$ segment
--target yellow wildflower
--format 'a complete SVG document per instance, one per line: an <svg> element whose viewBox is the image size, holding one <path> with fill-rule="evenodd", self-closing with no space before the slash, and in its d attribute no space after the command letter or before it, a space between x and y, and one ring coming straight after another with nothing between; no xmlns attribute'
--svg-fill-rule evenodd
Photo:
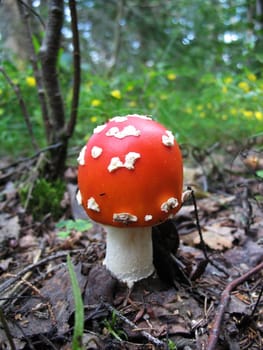
<svg viewBox="0 0 263 350"><path fill-rule="evenodd" d="M171 81L175 80L177 78L176 74L172 73L168 73L170 74L167 74L167 79Z"/></svg>
<svg viewBox="0 0 263 350"><path fill-rule="evenodd" d="M223 86L222 89L222 93L225 94L229 91L228 90L226 86Z"/></svg>
<svg viewBox="0 0 263 350"><path fill-rule="evenodd" d="M167 100L168 98L169 97L165 94L161 94L160 97L161 100Z"/></svg>
<svg viewBox="0 0 263 350"><path fill-rule="evenodd" d="M130 101L128 104L129 107L136 107L137 105L136 101Z"/></svg>
<svg viewBox="0 0 263 350"><path fill-rule="evenodd" d="M257 79L256 75L252 73L251 73L247 74L247 76L248 80L252 81L256 81Z"/></svg>
<svg viewBox="0 0 263 350"><path fill-rule="evenodd" d="M233 82L233 78L229 76L227 78L226 76L223 80L225 84L229 84Z"/></svg>
<svg viewBox="0 0 263 350"><path fill-rule="evenodd" d="M225 115L222 115L222 120L227 120L228 119L227 115L223 114Z"/></svg>
<svg viewBox="0 0 263 350"><path fill-rule="evenodd" d="M191 107L187 107L185 110L186 113L191 114L193 113L193 109Z"/></svg>
<svg viewBox="0 0 263 350"><path fill-rule="evenodd" d="M235 108L231 108L230 110L230 114L235 115L237 115L237 110Z"/></svg>
<svg viewBox="0 0 263 350"><path fill-rule="evenodd" d="M1 88L0 90L0 95L4 94L3 93L3 90Z"/></svg>
<svg viewBox="0 0 263 350"><path fill-rule="evenodd" d="M203 105L197 105L197 109L198 111L202 111L203 109Z"/></svg>
<svg viewBox="0 0 263 350"><path fill-rule="evenodd" d="M263 119L263 113L260 111L256 111L255 114L256 119L260 121L262 121Z"/></svg>
<svg viewBox="0 0 263 350"><path fill-rule="evenodd" d="M253 117L253 112L250 110L243 110L243 115L247 118L249 119Z"/></svg>
<svg viewBox="0 0 263 350"><path fill-rule="evenodd" d="M129 92L134 90L134 86L131 84L130 83L127 87L127 91L129 91Z"/></svg>
<svg viewBox="0 0 263 350"><path fill-rule="evenodd" d="M29 76L29 77L26 78L26 82L28 86L33 87L37 86L36 85L36 81L34 77Z"/></svg>
<svg viewBox="0 0 263 350"><path fill-rule="evenodd" d="M97 99L93 99L91 102L91 106L93 107L97 107L101 105L102 101L101 103L101 100Z"/></svg>
<svg viewBox="0 0 263 350"><path fill-rule="evenodd" d="M120 90L116 89L117 90L112 90L110 94L111 94L112 97L117 99L121 99L122 95L121 97L121 93Z"/></svg>
<svg viewBox="0 0 263 350"><path fill-rule="evenodd" d="M90 120L92 123L96 123L98 121L98 117L97 116L94 116L90 117Z"/></svg>
<svg viewBox="0 0 263 350"><path fill-rule="evenodd" d="M148 71L148 76L151 78L153 78L158 74L154 71L150 71L149 73Z"/></svg>
<svg viewBox="0 0 263 350"><path fill-rule="evenodd" d="M245 92L249 92L250 90L250 88L247 82L242 81L242 83L241 81L238 85L238 87L244 91Z"/></svg>

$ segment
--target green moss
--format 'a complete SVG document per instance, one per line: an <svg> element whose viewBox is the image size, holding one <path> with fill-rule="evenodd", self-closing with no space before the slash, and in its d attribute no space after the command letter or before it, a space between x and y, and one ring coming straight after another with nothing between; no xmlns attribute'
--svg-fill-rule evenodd
<svg viewBox="0 0 263 350"><path fill-rule="evenodd" d="M50 213L54 220L58 220L63 213L63 209L61 206L61 201L63 197L65 190L65 183L61 180L57 180L52 182L42 178L39 179L37 179L33 187L31 195L28 200L29 192L29 187L28 185L20 190L20 194L21 202L25 206L27 202L27 211L33 215L34 219L40 220L46 215Z"/></svg>

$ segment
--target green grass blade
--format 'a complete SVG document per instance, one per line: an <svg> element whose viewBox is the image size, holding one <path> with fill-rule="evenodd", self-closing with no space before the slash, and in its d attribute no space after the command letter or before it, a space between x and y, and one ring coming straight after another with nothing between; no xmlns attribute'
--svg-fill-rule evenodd
<svg viewBox="0 0 263 350"><path fill-rule="evenodd" d="M77 279L74 269L74 268L69 255L67 257L67 264L69 272L72 287L75 306L74 328L72 343L72 349L75 350L81 350L82 348L81 343L82 345L82 340L84 329L84 307L82 299L81 292Z"/></svg>

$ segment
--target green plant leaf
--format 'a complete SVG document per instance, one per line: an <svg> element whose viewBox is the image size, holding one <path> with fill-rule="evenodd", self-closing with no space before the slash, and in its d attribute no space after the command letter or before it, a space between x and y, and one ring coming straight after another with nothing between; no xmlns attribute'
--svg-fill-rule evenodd
<svg viewBox="0 0 263 350"><path fill-rule="evenodd" d="M83 220L79 219L75 221L75 229L80 232L82 232L86 231L92 227L92 223L87 220Z"/></svg>
<svg viewBox="0 0 263 350"><path fill-rule="evenodd" d="M69 272L72 288L75 306L74 328L72 344L72 349L75 350L82 350L82 346L81 346L84 329L84 306L83 304L81 292L76 275L74 269L74 268L69 255L67 257L67 264Z"/></svg>
<svg viewBox="0 0 263 350"><path fill-rule="evenodd" d="M263 170L257 170L256 173L257 176L263 179Z"/></svg>
<svg viewBox="0 0 263 350"><path fill-rule="evenodd" d="M65 239L69 237L70 235L70 231L59 231L57 234L58 237L62 239Z"/></svg>
<svg viewBox="0 0 263 350"><path fill-rule="evenodd" d="M67 230L65 231L75 230L81 232L82 232L86 231L92 227L92 223L90 221L81 219L76 219L78 220L63 220L59 221L56 225L57 228L64 228Z"/></svg>

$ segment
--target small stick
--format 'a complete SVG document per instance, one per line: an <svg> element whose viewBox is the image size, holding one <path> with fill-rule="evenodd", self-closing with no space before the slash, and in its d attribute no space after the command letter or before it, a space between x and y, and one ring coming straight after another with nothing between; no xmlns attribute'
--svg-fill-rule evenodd
<svg viewBox="0 0 263 350"><path fill-rule="evenodd" d="M78 251L78 252L81 250L78 250L74 251L68 251L60 252L42 259L35 263L33 263L27 266L19 272L17 273L15 277L11 278L4 282L0 285L0 295L6 290L10 288L10 286L20 280L25 274L34 269L44 264L56 259L60 258L65 257L70 253Z"/></svg>
<svg viewBox="0 0 263 350"><path fill-rule="evenodd" d="M261 289L259 295L255 304L251 313L250 317L253 317L255 313L260 301L263 294L263 286L262 284Z"/></svg>
<svg viewBox="0 0 263 350"><path fill-rule="evenodd" d="M237 286L245 281L254 274L258 272L262 269L263 269L263 262L262 262L256 266L248 271L243 275L238 278L237 278L230 282L224 290L221 297L220 303L218 307L218 310L214 319L213 323L213 327L210 333L206 350L212 350L216 349L216 347L219 335L221 323L222 323L224 314L229 302L230 298L230 294Z"/></svg>
<svg viewBox="0 0 263 350"><path fill-rule="evenodd" d="M193 203L196 221L196 224L200 239L200 241L204 255L205 258L207 262L208 262L218 270L223 273L224 273L226 277L229 277L229 273L222 267L220 267L213 262L210 258L207 253L206 245L204 240L199 219L196 200L194 193L194 190L189 187L188 186L188 190L190 190Z"/></svg>
<svg viewBox="0 0 263 350"><path fill-rule="evenodd" d="M164 348L165 347L165 343L157 338L153 336L149 333L143 330L141 330L131 321L123 315L117 310L109 304L104 302L103 301L102 305L107 308L110 312L114 312L119 318L132 328L132 329L137 330L141 333L141 335L145 337L145 338L156 346L160 348Z"/></svg>
<svg viewBox="0 0 263 350"><path fill-rule="evenodd" d="M10 345L11 350L16 350L15 344L14 343L13 338L10 331L8 324L6 320L3 312L1 308L0 309L0 320L5 333Z"/></svg>
<svg viewBox="0 0 263 350"><path fill-rule="evenodd" d="M60 147L62 146L62 144L61 142L57 142L59 143L52 144L44 148L40 149L35 153L32 155L28 157L24 157L6 166L2 167L0 167L0 171L4 171L8 169L16 166L22 163L27 162L28 162L35 159L36 158L41 154Z"/></svg>
<svg viewBox="0 0 263 350"><path fill-rule="evenodd" d="M18 0L18 2L26 8L38 19L41 24L43 28L45 28L45 24L43 20L39 14L32 8L34 7L29 6L26 2L22 0Z"/></svg>
<svg viewBox="0 0 263 350"><path fill-rule="evenodd" d="M35 151L38 151L39 149L34 133L30 115L27 108L26 103L23 97L19 86L13 82L3 67L0 67L0 71L16 95L20 108L26 124L32 145Z"/></svg>
<svg viewBox="0 0 263 350"><path fill-rule="evenodd" d="M77 0L69 0L69 5L71 20L72 39L73 49L73 90L71 108L70 116L69 121L67 127L67 137L71 137L74 131L75 126L77 119L78 108L79 102L80 87L81 81L81 62L80 47L79 38L78 23L78 19L76 5Z"/></svg>

